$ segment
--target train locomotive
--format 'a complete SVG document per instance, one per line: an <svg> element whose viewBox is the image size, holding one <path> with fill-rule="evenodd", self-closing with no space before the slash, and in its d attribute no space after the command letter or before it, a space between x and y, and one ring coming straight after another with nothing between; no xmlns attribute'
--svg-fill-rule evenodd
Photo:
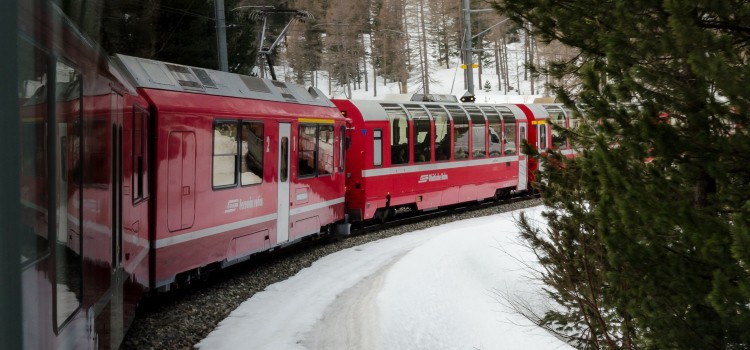
<svg viewBox="0 0 750 350"><path fill-rule="evenodd" d="M557 148L571 155L574 151L553 123L563 127L575 127L561 106L552 104L462 104L446 102L329 100L320 90L277 81L122 55L107 56L71 24L53 2L37 0L19 2L19 79L21 231L20 236L23 331L23 344L29 348L118 348L144 295L185 285L211 271L240 262L257 253L284 247L300 240L325 234L348 235L351 222L388 219L401 209L426 210L466 202L495 199L530 190L538 163L520 150L525 140L538 149Z"/></svg>

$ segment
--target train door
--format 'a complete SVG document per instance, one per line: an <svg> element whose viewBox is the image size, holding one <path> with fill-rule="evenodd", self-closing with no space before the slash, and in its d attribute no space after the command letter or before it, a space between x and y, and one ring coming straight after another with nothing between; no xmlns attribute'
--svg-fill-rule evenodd
<svg viewBox="0 0 750 350"><path fill-rule="evenodd" d="M195 217L195 188L196 154L196 137L194 133L190 131L170 131L168 141L168 176L170 180L167 185L167 221L168 227L171 232L177 231L189 228L193 226Z"/></svg>
<svg viewBox="0 0 750 350"><path fill-rule="evenodd" d="M290 192L290 149L289 144L291 127L290 123L279 123L279 141L278 180L277 223L277 244L288 241L289 235Z"/></svg>
<svg viewBox="0 0 750 350"><path fill-rule="evenodd" d="M519 164L519 168L518 189L519 191L527 189L528 185L527 181L528 177L527 175L528 169L528 157L524 154L522 145L526 139L527 131L527 126L526 122L518 122L519 135L518 146Z"/></svg>

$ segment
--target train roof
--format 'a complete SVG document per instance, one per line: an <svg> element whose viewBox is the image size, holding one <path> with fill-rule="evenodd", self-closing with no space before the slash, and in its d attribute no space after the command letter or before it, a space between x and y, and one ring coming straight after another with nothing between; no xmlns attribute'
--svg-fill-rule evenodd
<svg viewBox="0 0 750 350"><path fill-rule="evenodd" d="M300 85L248 76L232 73L171 63L117 54L113 58L120 66L135 86L140 88L166 90L212 95L282 102L329 107L334 107L333 103L325 96L323 92L313 87L306 89Z"/></svg>
<svg viewBox="0 0 750 350"><path fill-rule="evenodd" d="M512 112L514 118L521 120L526 120L524 113L514 104L476 104L472 103L468 104L464 103L409 101L396 100L349 100L360 112L365 121L387 120L387 114L383 105L409 105L436 106L447 106L476 107L482 108L487 106L497 108L498 112L504 113L501 110ZM547 112L542 110L541 113L546 116Z"/></svg>

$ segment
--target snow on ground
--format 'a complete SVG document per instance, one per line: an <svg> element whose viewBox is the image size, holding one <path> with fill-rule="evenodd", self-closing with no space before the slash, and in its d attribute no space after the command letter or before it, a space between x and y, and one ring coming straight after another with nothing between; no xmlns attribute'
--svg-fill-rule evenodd
<svg viewBox="0 0 750 350"><path fill-rule="evenodd" d="M543 310L545 305L540 286L529 280L526 264L534 265L534 255L518 243L518 230L514 222L518 211L481 218L470 219L372 242L335 253L321 259L288 280L274 284L243 303L196 347L202 349L522 349L568 349L566 344L535 326L511 309L502 295L510 295L538 310ZM540 222L542 206L523 210Z"/></svg>

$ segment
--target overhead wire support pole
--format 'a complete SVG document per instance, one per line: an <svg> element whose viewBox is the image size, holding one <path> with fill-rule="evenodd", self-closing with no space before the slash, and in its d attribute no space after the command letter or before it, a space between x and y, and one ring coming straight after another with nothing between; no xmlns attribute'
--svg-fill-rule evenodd
<svg viewBox="0 0 750 350"><path fill-rule="evenodd" d="M214 0L214 4L217 23L216 24L219 66L220 71L228 72L227 44L226 33L226 20L225 15L224 0Z"/></svg>
<svg viewBox="0 0 750 350"><path fill-rule="evenodd" d="M474 97L473 74L473 53L471 40L472 40L471 30L470 7L470 0L463 0L464 10L464 20L465 32L464 41L465 59L467 79L467 86L468 94Z"/></svg>

